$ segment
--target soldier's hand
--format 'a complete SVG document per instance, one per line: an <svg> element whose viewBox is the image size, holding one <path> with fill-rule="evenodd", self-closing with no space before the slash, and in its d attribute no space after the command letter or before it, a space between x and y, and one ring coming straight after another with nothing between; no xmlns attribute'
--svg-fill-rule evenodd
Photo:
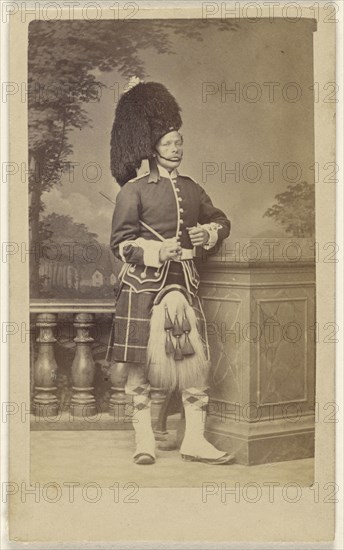
<svg viewBox="0 0 344 550"><path fill-rule="evenodd" d="M198 246L203 245L207 243L209 239L209 235L208 231L198 224L197 226L191 227L192 228L187 228L190 238L191 242L193 246Z"/></svg>
<svg viewBox="0 0 344 550"><path fill-rule="evenodd" d="M161 263L162 262L164 262L168 260L178 259L180 254L182 251L182 249L179 242L178 242L177 238L173 238L165 240L160 249L159 255Z"/></svg>

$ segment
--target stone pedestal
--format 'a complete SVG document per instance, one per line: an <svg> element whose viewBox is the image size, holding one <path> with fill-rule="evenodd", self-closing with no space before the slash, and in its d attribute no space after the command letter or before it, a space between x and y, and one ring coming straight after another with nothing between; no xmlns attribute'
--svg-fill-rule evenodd
<svg viewBox="0 0 344 550"><path fill-rule="evenodd" d="M269 239L261 239L251 242L235 243L235 251L229 240L225 242L219 255L199 259L199 268L202 278L201 295L207 321L208 335L212 361L210 403L206 429L209 440L223 450L234 450L238 462L247 465L311 457L314 451L314 401L316 332L315 327L315 266L313 251L314 242L304 239Z"/></svg>

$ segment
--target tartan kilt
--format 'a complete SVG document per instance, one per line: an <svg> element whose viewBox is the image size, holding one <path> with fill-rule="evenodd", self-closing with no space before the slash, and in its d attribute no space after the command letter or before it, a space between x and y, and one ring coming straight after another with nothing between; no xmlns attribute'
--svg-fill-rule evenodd
<svg viewBox="0 0 344 550"><path fill-rule="evenodd" d="M135 292L129 285L123 284L122 288L117 300L114 322L114 338L113 342L111 360L115 362L124 362L140 364L145 367L147 363L147 346L150 334L150 322L153 303L156 296L156 292ZM199 296L192 296L192 305L197 321L197 328L203 342L206 356L209 360L209 352L206 329L206 323ZM167 278L166 284L177 283L185 287L184 277L179 273Z"/></svg>

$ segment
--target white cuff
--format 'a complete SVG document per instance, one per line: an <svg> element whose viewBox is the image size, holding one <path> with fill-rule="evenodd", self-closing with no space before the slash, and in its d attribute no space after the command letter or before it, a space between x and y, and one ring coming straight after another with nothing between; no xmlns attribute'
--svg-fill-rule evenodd
<svg viewBox="0 0 344 550"><path fill-rule="evenodd" d="M223 227L221 225L214 222L207 224L203 224L202 226L209 234L209 239L207 243L203 245L204 250L208 250L213 247L217 243L218 237L218 230Z"/></svg>
<svg viewBox="0 0 344 550"><path fill-rule="evenodd" d="M157 268L164 264L160 260L159 253L161 248L162 242L153 240L147 240L143 238L137 238L136 243L143 249L144 253L143 261L145 266Z"/></svg>
<svg viewBox="0 0 344 550"><path fill-rule="evenodd" d="M151 240L147 240L141 237L134 240L125 241L119 244L119 252L121 257L124 262L127 262L123 254L123 248L128 245L139 247L143 249L143 261L145 266L157 268L164 264L160 260L159 254L162 243L158 241Z"/></svg>

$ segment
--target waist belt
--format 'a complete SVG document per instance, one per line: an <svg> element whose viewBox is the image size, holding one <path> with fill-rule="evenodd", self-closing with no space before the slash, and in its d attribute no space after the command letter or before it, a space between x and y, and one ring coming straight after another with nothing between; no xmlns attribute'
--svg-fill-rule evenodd
<svg viewBox="0 0 344 550"><path fill-rule="evenodd" d="M194 253L193 249L188 249L182 248L182 251L178 259L174 259L174 261L188 260L193 259L194 255Z"/></svg>

